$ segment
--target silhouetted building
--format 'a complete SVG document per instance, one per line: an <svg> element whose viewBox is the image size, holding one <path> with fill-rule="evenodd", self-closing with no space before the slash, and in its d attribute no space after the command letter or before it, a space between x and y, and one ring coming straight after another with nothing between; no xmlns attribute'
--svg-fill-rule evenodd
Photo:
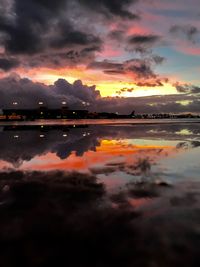
<svg viewBox="0 0 200 267"><path fill-rule="evenodd" d="M5 109L1 110L0 115L0 121L15 120L25 120L48 119L103 119L158 119L193 118L200 118L200 116L196 114L171 114L167 113L149 114L135 114L134 110L128 115L121 115L117 113L101 112L100 113L94 112L89 113L88 110L71 110L67 107L63 107L60 109L49 109L45 106L41 106L37 109Z"/></svg>
<svg viewBox="0 0 200 267"><path fill-rule="evenodd" d="M10 120L25 120L44 119L76 119L87 118L88 114L88 110L69 110L66 106L61 109L49 109L46 107L41 107L38 109L3 109L3 114L1 115L1 119Z"/></svg>

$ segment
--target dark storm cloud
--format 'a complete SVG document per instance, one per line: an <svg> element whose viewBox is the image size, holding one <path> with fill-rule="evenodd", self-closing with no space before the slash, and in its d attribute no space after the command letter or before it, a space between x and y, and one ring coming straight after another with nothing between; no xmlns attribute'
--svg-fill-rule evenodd
<svg viewBox="0 0 200 267"><path fill-rule="evenodd" d="M72 46L74 45L87 46L95 45L96 47L100 48L100 47L102 43L99 37L97 37L90 33L86 33L75 29L69 22L67 24L65 20L64 22L61 21L57 26L57 31L54 35L51 41L51 38L50 41L50 45L51 47L59 49L60 48Z"/></svg>
<svg viewBox="0 0 200 267"><path fill-rule="evenodd" d="M114 40L121 41L124 37L125 32L122 30L114 30L116 31L111 31L108 36L110 36L108 37Z"/></svg>
<svg viewBox="0 0 200 267"><path fill-rule="evenodd" d="M136 85L142 87L150 87L163 86L163 81L159 80L161 79L156 79L153 81L148 81L144 82L146 81L142 82L137 82Z"/></svg>
<svg viewBox="0 0 200 267"><path fill-rule="evenodd" d="M156 74L153 72L151 62L148 60L137 59L133 59L128 61L127 61L125 65L125 69L128 71L133 72L139 78L156 78Z"/></svg>
<svg viewBox="0 0 200 267"><path fill-rule="evenodd" d="M79 31L70 31L66 30L66 31L61 33L60 37L55 40L54 39L51 43L51 46L55 48L62 48L69 45L90 45L94 44L99 45L101 44L101 40L97 37L91 34L87 34Z"/></svg>
<svg viewBox="0 0 200 267"><path fill-rule="evenodd" d="M129 36L127 41L128 45L128 50L133 50L137 52L144 53L146 52L157 44L158 44L161 39L161 37L157 35L131 35L133 36Z"/></svg>
<svg viewBox="0 0 200 267"><path fill-rule="evenodd" d="M33 2L35 2L39 4L45 8L51 11L52 12L54 12L65 6L67 1L65 0L55 0L57 1L51 0L36 0ZM21 0L17 0L19 1Z"/></svg>
<svg viewBox="0 0 200 267"><path fill-rule="evenodd" d="M130 37L129 38L129 43L132 44L136 44L140 45L145 44L153 44L159 40L160 38L159 36L155 35L134 35Z"/></svg>
<svg viewBox="0 0 200 267"><path fill-rule="evenodd" d="M95 2L95 5L93 0L78 0L80 3L88 7L88 8L98 12L103 13L106 17L110 17L112 15L117 16L128 19L138 19L139 17L138 15L133 13L129 11L128 7L132 4L133 4L139 1L137 0L103 0Z"/></svg>
<svg viewBox="0 0 200 267"><path fill-rule="evenodd" d="M48 22L54 15L53 10L48 9L43 6L41 6L39 1L34 1L30 0L26 1L15 0L13 6L13 12L15 12L15 15L13 14L9 16L2 14L0 20L0 31L5 34L5 38L3 41L6 51L15 54L25 53L30 54L35 53L41 50L43 46L41 37L45 30L47 30Z"/></svg>
<svg viewBox="0 0 200 267"><path fill-rule="evenodd" d="M133 76L134 82L137 86L144 87L142 86L150 87L163 86L164 83L168 82L168 79L164 77L160 77L154 70L154 66L162 64L165 60L165 58L157 55L152 54L152 55L143 59L139 59L137 58L126 61L122 63L118 63L104 60L105 61L96 61L89 64L88 68L102 70L105 74L112 75L126 75ZM122 92L118 91L116 91L120 94Z"/></svg>
<svg viewBox="0 0 200 267"><path fill-rule="evenodd" d="M12 1L6 0L11 4L10 13L6 12L6 3L2 8L0 15L0 33L2 33L0 42L4 45L7 53L16 54L28 54L30 55L42 52L50 47L56 49L68 47L74 45L87 47L93 45L100 47L102 42L99 37L95 36L93 33L80 29L83 25L74 24L73 14L74 11L71 3L67 0L52 1L42 0L29 0L25 1L17 0ZM74 2L77 9L80 9L85 7L107 15L115 15L130 18L136 18L137 16L133 14L126 9L130 4L136 2L135 0L113 1L104 0L94 4L94 2L89 0L78 0Z"/></svg>
<svg viewBox="0 0 200 267"><path fill-rule="evenodd" d="M55 82L54 86L52 87L54 92L58 95L67 95L72 96L77 99L88 102L95 102L99 97L100 99L100 93L98 90L94 90L96 89L95 86L86 86L82 84L82 81L78 80L76 81L72 84L68 83L67 81L63 79L59 79L59 80Z"/></svg>
<svg viewBox="0 0 200 267"><path fill-rule="evenodd" d="M122 63L117 63L105 60L103 61L96 61L92 62L88 65L88 69L94 69L101 70L106 74L111 75L126 74L126 72L124 68L124 64Z"/></svg>
<svg viewBox="0 0 200 267"><path fill-rule="evenodd" d="M130 11L130 6L139 0L103 0L95 3L90 0L77 0L73 1L65 0L54 1L40 0L29 0L25 1L17 0L4 0L4 5L2 5L0 13L0 44L5 51L4 56L10 62L2 62L3 69L8 71L13 67L17 67L17 63L13 62L13 56L17 57L16 60L21 62L23 67L28 68L44 67L55 68L83 64L87 65L95 61L96 53L103 50L105 38L97 33L96 29L88 24L90 18L94 18L98 12L98 21L108 23L109 19L114 19L114 16L124 18L134 19L139 17ZM138 50L138 44L145 49L154 44L159 37L154 35L144 36L137 36L135 35L128 38L128 43L133 47L135 41ZM104 72L113 75L126 73L126 68L123 63L110 67L107 62L107 67L105 66ZM123 29L110 33L109 39L120 41L120 36L124 35ZM145 76L149 70L146 64L134 67L135 72L143 72ZM157 58L156 65L161 58ZM102 15L107 17L102 20ZM96 65L97 69L102 67ZM84 20L81 19L83 15Z"/></svg>
<svg viewBox="0 0 200 267"><path fill-rule="evenodd" d="M200 94L200 87L192 85L184 84L182 84L176 83L175 86L178 92L180 93L195 94Z"/></svg>
<svg viewBox="0 0 200 267"><path fill-rule="evenodd" d="M85 47L79 47L79 48L74 45L70 46L69 49L64 48L66 49L59 51L53 51L36 55L30 58L26 56L25 55L24 59L26 62L25 66L27 65L30 67L46 67L56 69L56 68L67 67L75 66L81 64L90 64L90 62L94 61L95 57L95 52L99 52L101 48L97 45L89 45Z"/></svg>
<svg viewBox="0 0 200 267"><path fill-rule="evenodd" d="M11 55L15 55L19 58L22 58L25 65L30 67L43 66L51 67L68 65L80 63L94 58L94 53L101 50L102 44L102 40L93 33L87 30L87 26L75 24L73 18L73 11L69 5L70 2L66 0L55 1L39 0L29 0L25 1L15 0L12 5L10 0L8 0L11 5L9 12L6 11L6 5L2 7L0 14L0 44L4 47L6 56L11 61Z"/></svg>
<svg viewBox="0 0 200 267"><path fill-rule="evenodd" d="M129 60L125 61L122 63L118 63L105 60L103 61L95 61L89 64L87 68L102 70L104 73L112 75L125 74L130 73L128 74L133 74L135 78L134 82L140 84L138 83L144 84L144 83L148 84L148 82L154 85L154 86L159 85L159 86L163 83L161 82L167 79L161 78L159 79L158 75L154 73L154 66L160 64L166 59L157 55L153 55L149 57L144 59L140 59L136 58ZM148 79L153 79L154 81L149 82Z"/></svg>
<svg viewBox="0 0 200 267"><path fill-rule="evenodd" d="M14 68L18 67L20 63L19 62L19 61L13 58L7 58L9 59L5 58L0 58L0 70L2 69L4 71L9 71Z"/></svg>
<svg viewBox="0 0 200 267"><path fill-rule="evenodd" d="M97 61L93 62L90 64L89 64L88 68L94 69L105 70L123 70L123 64L119 63L112 62L110 61L105 60L103 61Z"/></svg>
<svg viewBox="0 0 200 267"><path fill-rule="evenodd" d="M0 103L0 108L4 107L5 108L12 107L13 101L18 102L20 108L21 107L31 108L38 107L38 102L43 101L47 105L51 107L60 107L62 101L66 101L69 106L83 108L83 102L90 104L95 102L100 96L99 91L95 90L95 86L90 87L83 85L81 81L75 81L72 85L65 80L59 79L61 80L56 81L54 85L48 86L44 84L39 83L35 83L28 79L21 79L17 76L12 76L0 80L0 96L1 94Z"/></svg>
<svg viewBox="0 0 200 267"><path fill-rule="evenodd" d="M194 43L196 43L196 39L199 33L200 33L196 26L190 25L173 25L170 29L170 33L176 38L182 38L186 39L191 42Z"/></svg>

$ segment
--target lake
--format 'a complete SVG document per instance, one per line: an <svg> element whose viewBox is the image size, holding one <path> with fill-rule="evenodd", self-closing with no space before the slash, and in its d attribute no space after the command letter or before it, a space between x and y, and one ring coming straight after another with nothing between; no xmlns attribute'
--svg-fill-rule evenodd
<svg viewBox="0 0 200 267"><path fill-rule="evenodd" d="M199 266L200 225L200 123L195 120L175 120L102 121L90 121L63 122L59 125L52 121L47 122L41 121L30 123L9 123L0 126L0 241L1 245L0 258L3 266L95 266L99 267L116 266L162 267L181 266ZM14 256L9 257L10 253Z"/></svg>

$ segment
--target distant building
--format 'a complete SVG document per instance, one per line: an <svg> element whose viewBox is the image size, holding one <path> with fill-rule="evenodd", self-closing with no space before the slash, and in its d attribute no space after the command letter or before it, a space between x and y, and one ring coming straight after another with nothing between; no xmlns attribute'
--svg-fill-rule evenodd
<svg viewBox="0 0 200 267"><path fill-rule="evenodd" d="M76 119L87 118L88 114L88 110L70 110L66 107L64 107L60 109L49 109L46 107L39 107L39 109L3 109L3 112L1 116L3 116L2 119L9 120L26 120L45 119Z"/></svg>

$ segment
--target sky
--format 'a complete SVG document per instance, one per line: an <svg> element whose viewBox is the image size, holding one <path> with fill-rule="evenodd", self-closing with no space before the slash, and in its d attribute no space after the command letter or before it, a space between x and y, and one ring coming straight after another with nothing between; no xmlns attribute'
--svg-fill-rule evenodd
<svg viewBox="0 0 200 267"><path fill-rule="evenodd" d="M200 12L198 0L103 0L97 1L83 0L1 0L0 5L0 108L12 108L14 103L18 103L18 107L28 108L36 108L41 100L46 106L53 107L61 106L65 101L70 108L88 109L92 111L99 111L118 112L124 114L134 110L138 113L146 113L171 112L175 113L200 112L200 62Z"/></svg>

